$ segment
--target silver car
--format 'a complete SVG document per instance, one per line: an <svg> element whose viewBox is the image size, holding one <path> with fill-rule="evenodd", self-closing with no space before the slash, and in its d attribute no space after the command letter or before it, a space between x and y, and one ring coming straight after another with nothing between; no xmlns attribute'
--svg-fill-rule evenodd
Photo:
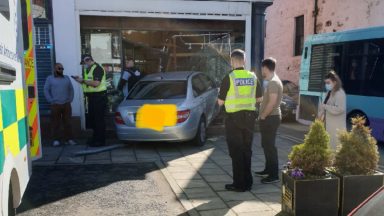
<svg viewBox="0 0 384 216"><path fill-rule="evenodd" d="M187 141L191 140L196 145L204 145L206 138L206 129L219 112L219 108L217 104L218 89L210 78L206 75L200 72L168 72L164 73L159 73L148 75L139 81L130 92L128 96L119 106L115 115L115 122L118 138L127 141ZM136 128L135 124L137 110L145 104L175 104L177 107L177 125L170 127L165 127L162 132L149 129Z"/></svg>

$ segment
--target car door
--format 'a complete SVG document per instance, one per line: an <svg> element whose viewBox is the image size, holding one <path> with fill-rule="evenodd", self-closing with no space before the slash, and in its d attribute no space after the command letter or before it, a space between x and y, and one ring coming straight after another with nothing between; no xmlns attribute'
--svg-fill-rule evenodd
<svg viewBox="0 0 384 216"><path fill-rule="evenodd" d="M208 123L210 123L214 117L215 115L216 109L217 99L218 93L217 88L215 88L214 84L210 78L206 75L204 74L200 74L200 77L201 79L204 84L206 91L204 94L204 95L206 102L206 111Z"/></svg>
<svg viewBox="0 0 384 216"><path fill-rule="evenodd" d="M201 117L202 113L206 114L207 113L206 94L206 86L201 78L200 74L198 74L192 77L192 88L194 97L194 101L193 103L196 108L198 111L198 113ZM207 118L209 117L207 116L206 116Z"/></svg>

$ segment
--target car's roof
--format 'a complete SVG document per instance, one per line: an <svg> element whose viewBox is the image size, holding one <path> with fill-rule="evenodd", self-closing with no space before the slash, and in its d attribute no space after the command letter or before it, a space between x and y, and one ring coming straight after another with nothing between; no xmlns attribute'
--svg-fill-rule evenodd
<svg viewBox="0 0 384 216"><path fill-rule="evenodd" d="M162 80L186 80L193 74L199 73L201 72L185 71L182 71L178 72L166 72L150 74L145 76L141 81L150 81L157 80L155 81Z"/></svg>

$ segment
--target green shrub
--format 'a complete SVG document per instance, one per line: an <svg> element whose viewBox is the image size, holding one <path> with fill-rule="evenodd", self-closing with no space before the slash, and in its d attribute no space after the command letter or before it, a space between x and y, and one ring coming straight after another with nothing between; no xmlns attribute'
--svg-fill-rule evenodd
<svg viewBox="0 0 384 216"><path fill-rule="evenodd" d="M377 168L379 159L379 155L376 141L371 135L371 130L365 124L365 119L362 117L357 117L352 120L353 126L351 132L346 131L342 131L339 135L339 139L341 144L341 147L337 153L335 159L335 163L334 165L337 172L343 175L369 175L374 173Z"/></svg>
<svg viewBox="0 0 384 216"><path fill-rule="evenodd" d="M311 125L310 130L306 136L305 135L304 143L293 147L292 151L288 156L291 162L291 168L300 168L305 175L306 176L321 177L325 175L325 168L331 165L331 160L330 139L328 134L325 129L323 122L317 120Z"/></svg>

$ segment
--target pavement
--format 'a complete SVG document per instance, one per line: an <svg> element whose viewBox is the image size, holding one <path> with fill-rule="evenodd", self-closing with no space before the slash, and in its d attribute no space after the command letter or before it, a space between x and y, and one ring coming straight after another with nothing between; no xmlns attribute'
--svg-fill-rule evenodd
<svg viewBox="0 0 384 216"><path fill-rule="evenodd" d="M264 216L280 214L281 208L281 183L270 184L266 185L260 183L261 178L255 177L252 190L241 193L226 191L224 185L232 182L232 174L231 159L228 154L228 148L222 133L210 134L206 145L202 147L197 147L187 143L136 143L124 145L118 140L108 140L108 145L113 147L107 151L86 155L82 153L89 151L95 151L99 149L87 147L84 140L79 140L80 145L55 147L43 146L43 158L34 162L33 166L83 165L117 164L155 163L173 191L175 198L180 201L184 209L189 215L213 216L218 215L260 215ZM292 145L299 143L299 138L286 137L282 132L277 138L277 146L279 155L280 169L285 164ZM254 135L252 166L252 171L261 171L264 167L264 156L260 141L260 134L256 131Z"/></svg>

